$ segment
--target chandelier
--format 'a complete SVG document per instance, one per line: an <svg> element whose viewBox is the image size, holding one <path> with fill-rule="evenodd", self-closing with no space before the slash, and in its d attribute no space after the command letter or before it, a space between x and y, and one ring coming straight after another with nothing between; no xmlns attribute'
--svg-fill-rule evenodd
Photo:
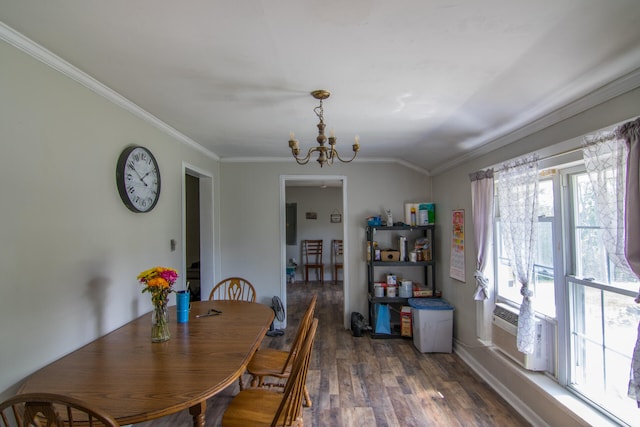
<svg viewBox="0 0 640 427"><path fill-rule="evenodd" d="M289 146L297 163L303 165L308 163L313 153L318 153L317 161L321 167L327 164L332 165L335 158L344 163L348 163L354 160L360 148L359 141L359 136L355 136L355 142L352 147L354 153L352 158L348 160L342 159L335 148L336 144L336 138L332 129L329 138L324 135L325 126L323 114L323 100L330 96L330 92L323 90L316 90L310 93L316 99L320 100L320 105L313 110L319 118L318 129L318 135L316 139L319 146L310 148L304 157L299 156L300 152L299 143L295 138L293 132L290 133ZM326 146L327 138L330 145Z"/></svg>

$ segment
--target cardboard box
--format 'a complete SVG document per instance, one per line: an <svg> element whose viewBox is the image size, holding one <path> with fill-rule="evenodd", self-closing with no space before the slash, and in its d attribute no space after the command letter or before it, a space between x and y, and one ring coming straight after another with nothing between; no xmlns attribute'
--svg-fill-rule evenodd
<svg viewBox="0 0 640 427"><path fill-rule="evenodd" d="M412 320L411 307L407 306L403 306L401 310L401 336L406 337L412 337Z"/></svg>
<svg viewBox="0 0 640 427"><path fill-rule="evenodd" d="M432 295L432 290L430 289L425 288L427 287L418 286L414 284L413 293L413 297L431 297Z"/></svg>
<svg viewBox="0 0 640 427"><path fill-rule="evenodd" d="M395 261L399 261L400 256L400 252L396 250L382 250L381 253L381 261L386 261L390 262Z"/></svg>

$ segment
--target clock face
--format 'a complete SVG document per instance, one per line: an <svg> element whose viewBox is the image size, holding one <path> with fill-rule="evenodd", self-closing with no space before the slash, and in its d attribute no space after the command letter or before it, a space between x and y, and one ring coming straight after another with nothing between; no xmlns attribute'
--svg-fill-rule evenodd
<svg viewBox="0 0 640 427"><path fill-rule="evenodd" d="M148 212L154 208L158 200L160 192L160 173L156 160L149 150L143 147L136 146L126 148L121 154L118 161L116 172L116 178L119 194L125 205L131 210L135 212Z"/></svg>

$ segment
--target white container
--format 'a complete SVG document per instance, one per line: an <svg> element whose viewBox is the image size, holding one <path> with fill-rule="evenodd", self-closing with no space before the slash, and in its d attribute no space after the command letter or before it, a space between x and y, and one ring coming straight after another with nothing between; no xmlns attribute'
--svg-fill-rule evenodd
<svg viewBox="0 0 640 427"><path fill-rule="evenodd" d="M407 262L407 257L406 253L407 249L407 238L401 236L398 243L399 247L399 253L400 251L399 257L399 261L403 262Z"/></svg>
<svg viewBox="0 0 640 427"><path fill-rule="evenodd" d="M452 353L453 314L454 308L440 299L422 298L410 298L409 303L412 308L412 326L414 346L422 353Z"/></svg>
<svg viewBox="0 0 640 427"><path fill-rule="evenodd" d="M404 280L401 282L401 286L399 290L399 296L404 298L408 298L412 297L413 287L413 282Z"/></svg>
<svg viewBox="0 0 640 427"><path fill-rule="evenodd" d="M384 287L381 285L376 284L375 286L374 284L374 293L375 297L384 297Z"/></svg>
<svg viewBox="0 0 640 427"><path fill-rule="evenodd" d="M397 286L387 286L387 297L396 297Z"/></svg>

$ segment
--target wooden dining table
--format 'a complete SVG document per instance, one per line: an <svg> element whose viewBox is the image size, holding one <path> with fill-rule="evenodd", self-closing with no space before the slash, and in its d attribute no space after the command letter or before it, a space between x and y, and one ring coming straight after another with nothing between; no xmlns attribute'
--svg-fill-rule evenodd
<svg viewBox="0 0 640 427"><path fill-rule="evenodd" d="M273 310L266 305L239 301L204 301L192 303L188 322L177 324L175 306L169 308L171 339L161 343L151 343L151 313L146 314L57 360L28 376L20 387L19 392L45 392L60 393L81 399L89 404L103 409L123 425L147 421L188 409L193 418L193 426L205 427L206 401L237 380L245 371L246 365L260 345L274 317ZM195 317L208 313L210 309L219 310L220 314L203 317Z"/></svg>

